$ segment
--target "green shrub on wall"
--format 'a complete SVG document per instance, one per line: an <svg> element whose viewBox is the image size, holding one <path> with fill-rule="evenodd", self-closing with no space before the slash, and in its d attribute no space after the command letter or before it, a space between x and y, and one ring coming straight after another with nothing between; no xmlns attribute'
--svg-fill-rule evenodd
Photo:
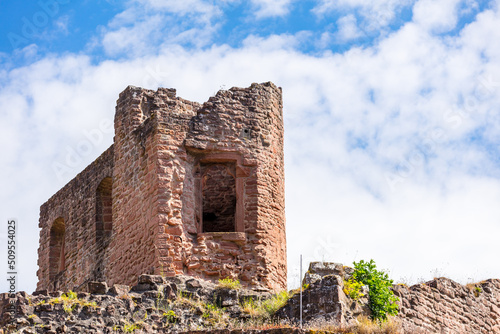
<svg viewBox="0 0 500 334"><path fill-rule="evenodd" d="M398 308L397 301L399 300L394 294L391 289L393 282L385 272L377 270L375 263L372 259L369 262L361 261L353 263L355 269L351 279L368 286L369 290L370 303L369 304L372 314L372 319L383 322L387 320L388 316L394 315L398 315Z"/></svg>

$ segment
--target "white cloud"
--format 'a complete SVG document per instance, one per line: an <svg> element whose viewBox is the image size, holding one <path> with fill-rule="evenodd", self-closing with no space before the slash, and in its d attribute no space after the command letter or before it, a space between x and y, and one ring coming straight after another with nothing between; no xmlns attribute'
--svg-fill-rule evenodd
<svg viewBox="0 0 500 334"><path fill-rule="evenodd" d="M114 17L106 27L101 27L101 40L94 40L89 43L89 48L102 47L108 56L126 55L131 58L158 52L163 45L192 45L198 48L206 46L211 43L213 35L221 24L213 21L223 13L219 7L233 0L221 1L215 3L202 0L176 1L170 0L132 0L129 7Z"/></svg>
<svg viewBox="0 0 500 334"><path fill-rule="evenodd" d="M439 33L447 32L455 28L458 20L458 7L461 1L462 0L443 0L439 1L429 0L420 0L413 6L413 21L415 22L427 30Z"/></svg>
<svg viewBox="0 0 500 334"><path fill-rule="evenodd" d="M349 14L340 18L337 22L338 28L337 37L343 42L352 40L362 36L362 32L360 31L358 27L356 18L353 14Z"/></svg>
<svg viewBox="0 0 500 334"><path fill-rule="evenodd" d="M251 0L251 2L257 11L253 14L258 18L263 18L280 16L284 16L289 13L292 0Z"/></svg>
<svg viewBox="0 0 500 334"><path fill-rule="evenodd" d="M358 10L360 15L364 18L364 23L359 27L368 32L374 31L386 26L392 22L399 11L403 8L412 4L416 0L386 0L376 1L354 0L319 0L317 6L312 10L315 14L321 17L326 16L333 12L338 12L342 13L347 11Z"/></svg>
<svg viewBox="0 0 500 334"><path fill-rule="evenodd" d="M158 86L177 88L178 96L202 102L223 86L247 86L254 82L272 81L283 87L284 94L287 222L289 265L293 274L301 252L309 260L331 260L348 264L354 260L374 258L380 267L391 269L395 277L430 278L436 268L455 279L464 281L472 274L477 279L500 276L500 269L492 266L500 252L497 240L500 217L500 167L497 160L500 94L500 58L499 13L491 10L482 13L456 36L443 39L432 35L420 22L407 24L398 31L382 39L373 47L353 48L343 54L326 53L313 56L301 53L295 47L312 36L308 33L247 38L239 49L223 45L200 49L183 49L180 41L163 44L120 61L107 60L94 65L88 57L74 55L52 56L25 67L7 70L0 86L0 148L3 154L5 172L0 175L0 182L9 193L4 192L0 201L2 214L18 218L23 228L18 237L23 259L19 288L31 291L35 285L38 210L40 205L112 143L112 133L104 133L102 140L87 153L80 155L81 160L60 180L52 168L54 162L65 162L69 149L77 150L87 131L98 128L102 119L113 119L114 105L120 91L130 84L154 89ZM117 51L141 45L139 32L127 31L135 41L129 45L114 41ZM490 143L470 140L472 131L484 135ZM387 174L394 178L393 188L387 181ZM109 30L120 31L121 25L117 24Z"/></svg>
<svg viewBox="0 0 500 334"><path fill-rule="evenodd" d="M251 35L244 39L242 43L244 47L252 48L257 48L263 51L290 50L294 50L296 49L309 38L311 37L311 32L300 32L294 35L287 34L277 35L273 35L267 38Z"/></svg>
<svg viewBox="0 0 500 334"><path fill-rule="evenodd" d="M181 1L175 0L132 0L142 6L146 6L150 9L156 10L183 15L194 14L201 14L206 17L210 18L215 15L219 15L221 12L215 4L223 4L231 1L217 1L195 0L185 0Z"/></svg>
<svg viewBox="0 0 500 334"><path fill-rule="evenodd" d="M147 54L151 43L151 38L148 37L155 34L162 30L164 19L164 17L160 15L151 16L146 20L142 20L129 27L121 26L114 30L109 30L105 32L102 38L102 45L106 53L107 54L113 56L122 53L129 53L136 56Z"/></svg>

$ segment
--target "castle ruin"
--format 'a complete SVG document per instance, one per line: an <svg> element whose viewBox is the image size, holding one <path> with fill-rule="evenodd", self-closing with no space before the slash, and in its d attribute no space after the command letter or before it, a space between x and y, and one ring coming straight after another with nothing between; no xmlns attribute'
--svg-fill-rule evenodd
<svg viewBox="0 0 500 334"><path fill-rule="evenodd" d="M202 105L177 97L174 89L161 88L155 91L130 86L121 93L116 106L114 143L97 159L41 206L39 226L41 230L38 254L38 289L63 290L80 288L90 281L105 281L109 284L134 284L140 274L159 274L169 276L183 274L212 281L228 277L239 280L246 287L274 290L286 289L286 248L284 194L283 122L281 89L270 83L220 91Z"/></svg>

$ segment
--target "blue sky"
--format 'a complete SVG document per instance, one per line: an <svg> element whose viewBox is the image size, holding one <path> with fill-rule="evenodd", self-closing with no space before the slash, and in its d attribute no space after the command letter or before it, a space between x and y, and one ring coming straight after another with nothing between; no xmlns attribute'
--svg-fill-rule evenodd
<svg viewBox="0 0 500 334"><path fill-rule="evenodd" d="M157 25L152 33L141 35L145 40L152 43L164 40L171 30L181 31L205 24L204 20L199 20L199 15L204 14L214 27L213 34L203 42L204 47L224 44L233 47L241 47L243 40L251 34L266 38L273 35L303 33L309 37L296 48L308 54L316 54L329 50L335 52L343 52L354 46L370 46L377 42L379 38L399 28L412 19L412 7L415 1L382 2L378 5L365 6L359 1L345 1L345 5L335 5L333 1L308 0L304 1L278 1L273 4L266 1L215 1L213 6L192 12L178 4L173 6L167 1L164 6L160 1L151 1L145 5L143 1L124 2L109 0L76 2L68 0L41 0L30 2L3 2L0 15L2 26L2 37L0 41L0 51L12 56L18 61L19 51L28 45L36 44L39 55L70 52L90 54L96 61L105 59L98 41L108 28L110 21L123 19L119 24L126 28L132 26L141 20L147 20L159 13L158 8L161 8L163 22ZM455 26L441 33L449 35L455 35L481 11L491 6L487 1L474 3L470 2L457 3L457 10L462 11ZM350 31L351 26L356 25L357 32L351 31L353 38L344 38L340 30ZM329 34L337 34L336 38L320 41L324 33ZM135 12L131 21L124 20L127 10ZM193 47L192 41L187 39L178 43L186 47ZM125 53L116 53L113 58L127 58Z"/></svg>
<svg viewBox="0 0 500 334"><path fill-rule="evenodd" d="M292 286L298 282L298 257L303 254L306 261L323 260L349 264L356 260L372 258L395 279L411 283L444 275L463 283L500 276L498 236L500 232L500 114L500 14L498 1L455 0L381 0L374 2L359 0L219 0L159 0L103 1L44 0L40 1L0 1L0 142L2 161L0 211L5 222L10 216L19 220L18 240L20 261L19 290L34 291L36 282L39 206L112 144L113 130L109 127L118 95L128 84L148 88L173 87L182 98L203 102L220 89L249 86L253 82L272 81L283 88L285 122L286 196L289 279ZM0 291L6 291L6 283L0 280ZM0 234L4 246L6 228Z"/></svg>

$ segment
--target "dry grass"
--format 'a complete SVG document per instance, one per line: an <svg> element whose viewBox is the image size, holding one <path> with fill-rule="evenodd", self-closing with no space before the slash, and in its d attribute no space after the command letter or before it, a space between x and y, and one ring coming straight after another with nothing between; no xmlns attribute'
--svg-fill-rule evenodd
<svg viewBox="0 0 500 334"><path fill-rule="evenodd" d="M230 319L228 323L227 329L234 330L260 330L277 329L292 328L296 328L286 321L279 321L273 320L266 318L250 318L252 319L244 320L234 319Z"/></svg>
<svg viewBox="0 0 500 334"><path fill-rule="evenodd" d="M352 334L399 334L403 333L401 325L397 321L390 318L387 322L381 323L375 322L364 316L361 316L357 318L358 324L346 327L342 326L334 325L330 323L322 321L308 324L307 328L311 329L318 333Z"/></svg>
<svg viewBox="0 0 500 334"><path fill-rule="evenodd" d="M402 332L401 325L397 321L393 319L389 319L389 320L381 324L376 323L372 321L368 318L364 316L358 318L358 325L355 326L358 334L397 334Z"/></svg>
<svg viewBox="0 0 500 334"><path fill-rule="evenodd" d="M244 300L242 304L241 305L242 310L244 313L249 315L252 319L259 318L265 318L267 315L267 313L261 305L261 302L257 302L252 299L247 299L249 300Z"/></svg>
<svg viewBox="0 0 500 334"><path fill-rule="evenodd" d="M269 298L264 300L258 300L256 301L252 299L245 300L241 305L242 311L247 314L252 318L262 318L263 320L270 319L276 312L278 310L285 305L288 300L292 295L286 291L283 291L273 295Z"/></svg>

